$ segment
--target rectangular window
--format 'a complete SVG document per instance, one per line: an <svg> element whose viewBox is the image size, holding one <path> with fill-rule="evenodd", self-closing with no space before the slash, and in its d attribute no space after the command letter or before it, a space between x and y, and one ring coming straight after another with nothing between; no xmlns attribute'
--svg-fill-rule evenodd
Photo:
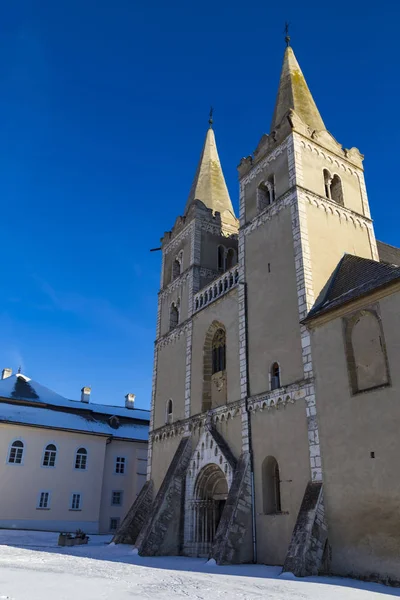
<svg viewBox="0 0 400 600"><path fill-rule="evenodd" d="M38 503L37 508L40 509L48 509L50 504L50 493L48 492L41 492L39 495Z"/></svg>
<svg viewBox="0 0 400 600"><path fill-rule="evenodd" d="M122 504L123 495L123 491L118 491L112 491L112 497L111 504L115 506L121 506Z"/></svg>
<svg viewBox="0 0 400 600"><path fill-rule="evenodd" d="M71 510L81 510L81 494L79 493L73 493L71 499Z"/></svg>
<svg viewBox="0 0 400 600"><path fill-rule="evenodd" d="M124 457L118 457L116 458L115 473L118 474L124 474L125 472L126 458Z"/></svg>
<svg viewBox="0 0 400 600"><path fill-rule="evenodd" d="M116 531L119 525L120 519L118 518L111 518L110 521L110 531Z"/></svg>

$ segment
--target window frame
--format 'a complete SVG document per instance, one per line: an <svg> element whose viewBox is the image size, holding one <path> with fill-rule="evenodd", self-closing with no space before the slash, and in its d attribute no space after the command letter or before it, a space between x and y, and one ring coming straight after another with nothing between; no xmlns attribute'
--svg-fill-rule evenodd
<svg viewBox="0 0 400 600"><path fill-rule="evenodd" d="M42 468L54 468L56 467L58 452L58 448L54 441L47 443L43 451L41 465ZM46 456L46 452L49 452L49 456L51 456L51 453L55 453L54 460L54 464L44 464ZM56 450L47 450L48 446L54 446ZM50 463L50 459L49 457L49 461Z"/></svg>
<svg viewBox="0 0 400 600"><path fill-rule="evenodd" d="M110 517L109 530L109 531L113 532L117 531L118 528L120 524L120 517ZM116 527L114 528L111 527L111 524L114 520L116 523Z"/></svg>
<svg viewBox="0 0 400 600"><path fill-rule="evenodd" d="M282 507L282 496L281 483L282 481L280 471L279 464L275 456L270 455L265 457L262 463L261 482L262 480L262 506L264 515L278 515L283 514ZM271 506L267 506L269 502Z"/></svg>
<svg viewBox="0 0 400 600"><path fill-rule="evenodd" d="M270 386L270 391L274 391L281 388L282 386L282 372L280 364L278 361L274 361L271 365L269 372ZM275 366L276 364L278 368L278 376L273 375L273 370ZM278 386L274 387L273 386L273 380L277 377L278 379Z"/></svg>
<svg viewBox="0 0 400 600"><path fill-rule="evenodd" d="M111 493L111 506L117 506L122 507L123 504L124 490L112 490ZM114 500L114 494L119 494L120 496L120 501L119 503L115 503Z"/></svg>
<svg viewBox="0 0 400 600"><path fill-rule="evenodd" d="M79 446L76 450L74 456L74 460L73 467L74 471L87 471L88 467L88 457L89 453L86 446ZM76 466L78 454L79 453L80 456L86 456L85 466L84 468L78 467ZM78 452L82 449L86 450L86 455Z"/></svg>
<svg viewBox="0 0 400 600"><path fill-rule="evenodd" d="M211 360L212 364L211 373L213 375L226 371L226 331L220 326L215 332L212 339L211 344ZM214 347L214 341L216 337L219 332L222 332L224 335L224 344Z"/></svg>
<svg viewBox="0 0 400 600"><path fill-rule="evenodd" d="M70 505L69 510L74 512L81 511L82 509L82 505L83 501L82 500L83 496L81 492L72 492L70 498ZM79 503L78 507L75 507L73 506L74 502L74 496L79 496Z"/></svg>
<svg viewBox="0 0 400 600"><path fill-rule="evenodd" d="M114 470L114 474L124 476L126 473L127 460L126 456L120 456L116 455L115 458ZM117 465L119 464L123 464L124 465L124 469L121 473L121 471L117 471ZM123 462L119 462L122 458Z"/></svg>
<svg viewBox="0 0 400 600"><path fill-rule="evenodd" d="M173 421L173 401L170 397L167 401L166 406L166 414L165 423L167 424L171 424ZM171 411L169 411L169 408L171 404Z"/></svg>
<svg viewBox="0 0 400 600"><path fill-rule="evenodd" d="M14 466L22 466L24 465L24 461L25 451L26 445L24 440L20 438L15 438L9 445L7 456L6 463L7 464ZM13 444L15 443L18 442L22 443L22 448L21 448L17 446L17 451L22 449L21 460L18 462L14 461L10 461L12 448L13 448Z"/></svg>
<svg viewBox="0 0 400 600"><path fill-rule="evenodd" d="M49 490L41 490L38 494L37 501L36 510L50 510L51 506L51 491ZM41 501L42 497L43 494L47 494L47 501L46 506L40 506Z"/></svg>
<svg viewBox="0 0 400 600"><path fill-rule="evenodd" d="M169 331L171 331L180 325L180 310L179 306L180 306L179 298L177 302L173 301L170 306L169 317ZM176 316L176 321L172 322L172 317L173 311Z"/></svg>

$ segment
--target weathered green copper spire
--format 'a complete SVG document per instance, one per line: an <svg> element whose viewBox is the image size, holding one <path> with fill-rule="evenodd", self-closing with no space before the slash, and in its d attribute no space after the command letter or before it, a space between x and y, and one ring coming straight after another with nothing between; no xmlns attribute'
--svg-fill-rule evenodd
<svg viewBox="0 0 400 600"><path fill-rule="evenodd" d="M203 202L208 208L221 213L228 210L234 218L234 212L232 204L226 184L221 165L216 145L215 135L212 127L213 121L213 111L211 108L209 119L209 127L200 159L186 205L185 212L186 213L191 203L197 199Z"/></svg>
<svg viewBox="0 0 400 600"><path fill-rule="evenodd" d="M289 44L290 38L286 30L286 39L287 46L285 51L278 92L274 113L271 125L271 132L275 130L289 110L294 110L304 123L314 130L326 130L325 126L307 84L303 74L297 61L292 48Z"/></svg>

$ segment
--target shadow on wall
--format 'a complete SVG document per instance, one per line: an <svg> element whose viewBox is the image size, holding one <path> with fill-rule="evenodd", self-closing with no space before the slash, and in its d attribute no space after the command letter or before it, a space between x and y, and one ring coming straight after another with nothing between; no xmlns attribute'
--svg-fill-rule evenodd
<svg viewBox="0 0 400 600"><path fill-rule="evenodd" d="M50 532L23 531L7 530L1 529L0 534L0 546L6 546L47 553L80 557L123 564L137 565L145 568L202 573L207 574L286 580L295 580L300 583L304 582L338 586L368 591L377 594L400 597L400 589L387 587L383 585L338 577L316 577L296 578L290 573L281 574L281 567L274 567L262 565L246 565L218 566L214 564L207 564L206 559L167 556L163 557L140 557L132 546L110 544L112 535L96 535L90 536L89 544L84 546L63 547L57 546L58 533Z"/></svg>

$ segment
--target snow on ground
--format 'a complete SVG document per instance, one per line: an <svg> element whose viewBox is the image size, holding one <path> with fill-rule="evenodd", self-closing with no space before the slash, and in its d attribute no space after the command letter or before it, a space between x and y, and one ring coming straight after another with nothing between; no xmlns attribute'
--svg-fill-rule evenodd
<svg viewBox="0 0 400 600"><path fill-rule="evenodd" d="M131 546L109 545L110 536L92 536L88 545L65 548L57 547L57 533L0 530L0 600L172 600L182 598L193 600L382 600L400 596L400 590L374 584L370 584L348 579L332 578L317 578L297 579L291 574L280 575L280 568L257 565L219 567L205 560L179 557L140 558Z"/></svg>

